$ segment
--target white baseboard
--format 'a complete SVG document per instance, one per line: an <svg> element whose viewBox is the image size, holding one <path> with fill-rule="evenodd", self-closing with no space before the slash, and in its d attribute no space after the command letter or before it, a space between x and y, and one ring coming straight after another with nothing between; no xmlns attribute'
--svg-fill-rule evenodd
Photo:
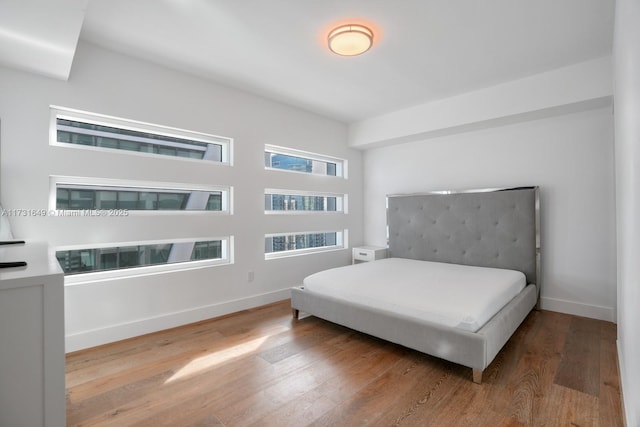
<svg viewBox="0 0 640 427"><path fill-rule="evenodd" d="M102 328L84 331L66 336L66 353L92 347L170 328L204 320L279 301L290 297L290 288L280 290L248 297L166 314L125 323L112 325ZM541 301L543 309L608 321L615 322L615 317L613 308L590 305L557 299L542 297Z"/></svg>
<svg viewBox="0 0 640 427"><path fill-rule="evenodd" d="M267 304L290 298L290 288L280 290L230 301L195 308L178 312L169 313L150 318L141 319L136 321L113 325L103 328L80 332L65 336L66 353L71 352L158 331L208 319Z"/></svg>
<svg viewBox="0 0 640 427"><path fill-rule="evenodd" d="M629 389L625 387L626 372L626 368L624 363L623 354L621 350L620 340L616 341L617 348L618 364L618 368L620 376L620 391L623 409L624 423L625 426L639 425L640 420L635 420L631 412L632 405L627 404L625 390L629 391Z"/></svg>
<svg viewBox="0 0 640 427"><path fill-rule="evenodd" d="M615 310L611 307L606 307L586 304L570 301L552 298L541 297L541 308L545 310L553 311L602 320L616 323Z"/></svg>

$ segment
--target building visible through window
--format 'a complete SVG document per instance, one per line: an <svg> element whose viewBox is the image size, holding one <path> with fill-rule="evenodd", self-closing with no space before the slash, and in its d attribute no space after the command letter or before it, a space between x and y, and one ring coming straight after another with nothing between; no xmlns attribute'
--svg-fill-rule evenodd
<svg viewBox="0 0 640 427"><path fill-rule="evenodd" d="M265 151L265 166L272 168L308 173L333 176L336 176L336 163L288 155Z"/></svg>
<svg viewBox="0 0 640 427"><path fill-rule="evenodd" d="M222 158L222 145L151 133L95 124L78 120L71 120L57 117L57 142L114 149L149 153L163 155L221 162Z"/></svg>
<svg viewBox="0 0 640 427"><path fill-rule="evenodd" d="M295 172L319 175L341 177L346 178L346 160L332 157L288 148L269 145L265 145L264 161L266 168L291 171Z"/></svg>
<svg viewBox="0 0 640 427"><path fill-rule="evenodd" d="M192 251L191 258L193 260L216 259L221 257L221 241L203 241L201 242L196 242Z"/></svg>
<svg viewBox="0 0 640 427"><path fill-rule="evenodd" d="M223 191L215 191L154 189L127 187L104 186L77 184L56 184L56 209L63 210L96 210L115 209L138 210L200 210L221 211L223 207Z"/></svg>
<svg viewBox="0 0 640 427"><path fill-rule="evenodd" d="M337 211L337 196L331 196L296 195L290 194L275 194L267 193L265 196L265 211L296 211L333 212Z"/></svg>
<svg viewBox="0 0 640 427"><path fill-rule="evenodd" d="M72 148L91 148L128 153L207 161L220 164L231 165L233 139L195 131L176 128L99 114L52 106L50 110L50 144Z"/></svg>
<svg viewBox="0 0 640 427"><path fill-rule="evenodd" d="M317 248L334 247L339 245L337 232L323 232L321 233L310 233L288 234L265 237L265 254L278 252Z"/></svg>
<svg viewBox="0 0 640 427"><path fill-rule="evenodd" d="M222 259L222 240L213 240L211 241L185 242L173 243L100 248L93 248L57 251L56 256L66 276L67 275L124 269L165 264L181 263L199 260L213 260Z"/></svg>

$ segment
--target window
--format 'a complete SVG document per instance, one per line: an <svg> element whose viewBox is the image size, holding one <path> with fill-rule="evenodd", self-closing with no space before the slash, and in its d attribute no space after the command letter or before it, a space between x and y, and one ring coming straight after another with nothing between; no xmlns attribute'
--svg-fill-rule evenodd
<svg viewBox="0 0 640 427"><path fill-rule="evenodd" d="M50 178L52 195L49 209L58 210L113 210L144 211L206 211L229 212L231 188L225 187L187 185L151 182L141 182L120 180L76 177L59 177L55 176Z"/></svg>
<svg viewBox="0 0 640 427"><path fill-rule="evenodd" d="M80 275L90 273L101 273L146 267L162 266L169 264L191 264L195 261L209 261L206 265L228 263L228 243L231 238L219 238L221 239L163 242L132 244L124 244L115 246L71 248L59 248L56 252L56 256L66 276Z"/></svg>
<svg viewBox="0 0 640 427"><path fill-rule="evenodd" d="M95 149L116 150L147 155L171 156L175 158L212 161L217 163L230 164L230 157L231 139L206 134L100 115L59 108L52 108L51 144L75 147L90 147Z"/></svg>
<svg viewBox="0 0 640 427"><path fill-rule="evenodd" d="M318 175L346 177L346 160L339 159L307 152L269 145L265 145L265 167L269 169L283 170Z"/></svg>
<svg viewBox="0 0 640 427"><path fill-rule="evenodd" d="M324 194L319 193L268 189L265 192L265 213L294 213L343 212L345 211L344 202L346 195L340 194L332 194L328 193Z"/></svg>
<svg viewBox="0 0 640 427"><path fill-rule="evenodd" d="M265 236L265 257L266 259L317 252L334 249L341 249L347 246L345 244L346 231L329 231L327 232L309 232L293 233L271 234Z"/></svg>
<svg viewBox="0 0 640 427"><path fill-rule="evenodd" d="M334 213L339 212L346 213L347 194L326 193L310 191L265 189L265 214L290 214L294 213L307 214ZM316 176L326 176L347 178L347 161L342 159L303 151L270 145L265 145L265 169L274 171L278 170ZM302 232L294 232L271 234L265 235L265 259L277 258L339 249L343 249L348 246L346 242L347 230L342 231Z"/></svg>
<svg viewBox="0 0 640 427"><path fill-rule="evenodd" d="M181 191L154 189L143 189L132 187L103 187L83 185L58 184L56 191L56 209L61 210L94 209L158 210L207 210L222 211L222 192Z"/></svg>

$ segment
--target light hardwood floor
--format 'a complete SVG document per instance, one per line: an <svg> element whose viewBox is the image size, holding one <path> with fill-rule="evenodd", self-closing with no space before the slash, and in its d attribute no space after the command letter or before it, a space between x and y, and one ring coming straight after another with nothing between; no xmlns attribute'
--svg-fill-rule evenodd
<svg viewBox="0 0 640 427"><path fill-rule="evenodd" d="M219 318L74 353L67 355L67 425L162 426L353 426L357 425L436 426L622 426L622 415L617 367L615 324L547 311L533 311L485 372L481 386L472 382L470 369L438 359L311 317L293 321L288 300L278 303Z"/></svg>

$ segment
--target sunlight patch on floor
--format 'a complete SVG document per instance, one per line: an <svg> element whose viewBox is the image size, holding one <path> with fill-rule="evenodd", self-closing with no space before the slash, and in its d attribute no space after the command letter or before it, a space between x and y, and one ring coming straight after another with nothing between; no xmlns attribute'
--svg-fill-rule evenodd
<svg viewBox="0 0 640 427"><path fill-rule="evenodd" d="M258 349L270 336L264 336L209 354L196 358L188 363L165 381L165 384L191 376L209 369L220 364L245 355Z"/></svg>

